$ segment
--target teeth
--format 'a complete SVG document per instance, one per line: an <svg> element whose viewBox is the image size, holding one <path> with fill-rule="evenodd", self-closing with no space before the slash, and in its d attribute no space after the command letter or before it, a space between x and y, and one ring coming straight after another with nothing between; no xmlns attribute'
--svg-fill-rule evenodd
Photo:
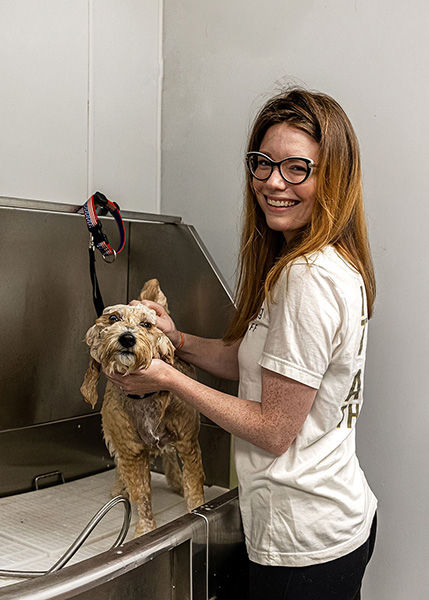
<svg viewBox="0 0 429 600"><path fill-rule="evenodd" d="M284 200L284 201L279 200L267 199L267 203L272 206L279 207L288 207L293 206L298 203L295 201L288 201Z"/></svg>

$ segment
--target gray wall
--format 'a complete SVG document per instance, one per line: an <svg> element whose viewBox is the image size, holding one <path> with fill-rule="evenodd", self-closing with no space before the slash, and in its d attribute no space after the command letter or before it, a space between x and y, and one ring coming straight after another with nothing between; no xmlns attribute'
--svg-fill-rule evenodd
<svg viewBox="0 0 429 600"><path fill-rule="evenodd" d="M201 0L164 0L164 71L162 146L162 212L181 215L196 227L226 278L233 284L238 238L244 149L249 122L266 97L285 83L294 82L329 93L341 103L354 124L360 140L363 158L366 207L379 287L375 315L370 325L365 405L358 427L358 453L368 478L379 499L379 532L376 553L368 571L364 589L364 600L403 600L426 598L429 585L427 562L429 555L427 510L429 494L426 462L429 413L424 375L429 355L429 331L427 309L429 278L427 225L429 221L427 115L429 96L427 31L429 22L429 5L421 0L410 3L382 0L338 0L293 2L289 0L219 0L215 3Z"/></svg>

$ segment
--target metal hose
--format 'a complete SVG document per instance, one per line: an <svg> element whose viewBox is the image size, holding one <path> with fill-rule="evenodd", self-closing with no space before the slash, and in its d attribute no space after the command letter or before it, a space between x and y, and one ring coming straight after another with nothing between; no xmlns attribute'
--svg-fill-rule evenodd
<svg viewBox="0 0 429 600"><path fill-rule="evenodd" d="M104 505L94 516L70 547L66 551L48 571L24 571L0 570L0 576L34 578L58 571L67 564L84 543L94 529L107 513L116 505L120 503L124 503L124 516L121 530L116 540L109 550L119 546L124 540L128 532L131 518L131 505L129 501L126 497L120 495L115 497Z"/></svg>

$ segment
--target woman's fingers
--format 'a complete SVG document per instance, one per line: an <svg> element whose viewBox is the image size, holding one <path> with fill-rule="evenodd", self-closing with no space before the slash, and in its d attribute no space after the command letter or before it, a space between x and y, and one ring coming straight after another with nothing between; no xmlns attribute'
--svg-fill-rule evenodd
<svg viewBox="0 0 429 600"><path fill-rule="evenodd" d="M132 299L127 305L138 306L142 304L147 306L157 312L157 314L163 311L164 311L163 307L159 304L153 301L148 300L144 299L142 300L138 300Z"/></svg>
<svg viewBox="0 0 429 600"><path fill-rule="evenodd" d="M164 308L159 304L153 301L147 300L142 300L141 303L145 305L149 308L155 310L156 314L159 316L165 316L168 314L167 313Z"/></svg>
<svg viewBox="0 0 429 600"><path fill-rule="evenodd" d="M115 372L111 373L107 373L103 370L109 380L127 393L140 395L164 389L163 385L164 383L163 374L168 367L162 360L154 359L148 368L140 368L130 374L125 375Z"/></svg>
<svg viewBox="0 0 429 600"><path fill-rule="evenodd" d="M159 316L165 316L168 314L163 307L159 304L153 301L147 300L143 299L145 300L131 300L128 304L132 306L137 306L142 304L155 311L158 317Z"/></svg>

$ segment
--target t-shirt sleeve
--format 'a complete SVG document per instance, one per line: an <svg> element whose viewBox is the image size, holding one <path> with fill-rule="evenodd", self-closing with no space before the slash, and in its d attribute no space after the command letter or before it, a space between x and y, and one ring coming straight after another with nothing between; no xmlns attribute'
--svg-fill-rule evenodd
<svg viewBox="0 0 429 600"><path fill-rule="evenodd" d="M345 313L347 309L332 279L326 271L316 265L298 263L291 266L288 274L284 270L275 287L273 300L269 305L269 325L266 340L261 358L259 362L260 366L291 378L314 388L318 389L336 348L340 342L342 325L346 317Z"/></svg>

